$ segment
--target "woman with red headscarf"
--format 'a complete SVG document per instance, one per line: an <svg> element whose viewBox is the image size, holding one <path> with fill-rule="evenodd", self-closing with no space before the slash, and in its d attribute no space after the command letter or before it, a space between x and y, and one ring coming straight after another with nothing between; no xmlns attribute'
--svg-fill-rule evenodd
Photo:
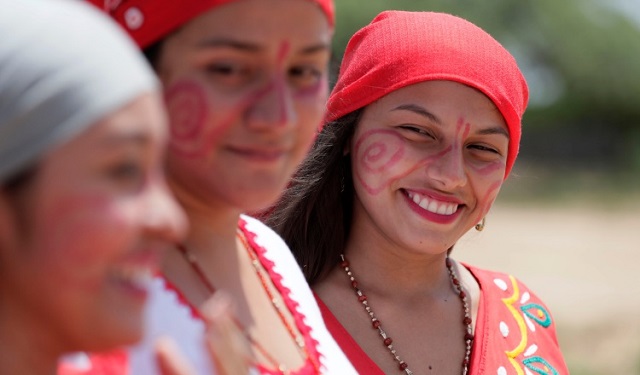
<svg viewBox="0 0 640 375"><path fill-rule="evenodd" d="M153 342L160 336L171 336L198 374L213 374L215 367L202 343L205 326L200 314L203 303L218 290L225 291L232 301L237 326L244 333L257 369L264 374L353 373L352 367L327 330L312 294L288 247L276 234L260 222L243 213L260 211L273 204L308 151L323 117L328 93L328 66L334 19L332 0L157 0L91 1L110 14L127 30L149 59L162 83L170 120L170 146L167 162L168 183L188 216L190 227L186 240L178 243L168 255L155 282L148 312L147 334L143 342L129 350L129 362L132 374L152 374L158 372L153 357Z"/></svg>
<svg viewBox="0 0 640 375"><path fill-rule="evenodd" d="M353 36L347 47L336 86L330 96L324 127L292 183L270 215L269 222L290 246L315 292L328 327L358 371L363 374L569 374L556 340L554 321L542 301L522 283L512 276L459 263L449 257L456 242L472 227L482 231L485 219L518 154L522 118L528 99L528 88L514 58L491 36L466 20L443 13L386 11Z"/></svg>

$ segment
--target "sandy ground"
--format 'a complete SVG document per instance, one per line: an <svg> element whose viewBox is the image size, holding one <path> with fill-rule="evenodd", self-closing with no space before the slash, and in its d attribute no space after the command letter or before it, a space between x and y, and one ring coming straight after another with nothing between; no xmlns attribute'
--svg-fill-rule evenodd
<svg viewBox="0 0 640 375"><path fill-rule="evenodd" d="M633 202L616 208L607 208L601 205L574 205L561 206L548 204L541 206L497 203L487 218L486 229L480 233L473 230L460 240L454 253L456 258L480 266L513 274L527 284L548 304L557 322L560 343L570 368L572 375L640 375L640 202Z"/></svg>

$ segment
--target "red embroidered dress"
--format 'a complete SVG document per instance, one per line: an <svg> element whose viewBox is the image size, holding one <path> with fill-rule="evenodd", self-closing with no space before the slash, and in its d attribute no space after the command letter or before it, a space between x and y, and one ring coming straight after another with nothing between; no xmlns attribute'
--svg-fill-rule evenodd
<svg viewBox="0 0 640 375"><path fill-rule="evenodd" d="M318 374L318 368L322 374L357 374L327 330L313 295L289 249L277 234L257 220L242 215L239 226L282 298L286 307L294 318L296 327L303 336L309 357L302 367L291 374L304 375ZM141 343L127 350L126 366L120 366L123 372L110 372L109 375L139 374L150 375L159 374L155 359L153 347L158 337L162 335L172 338L198 374L215 375L215 370L204 343L205 326L197 310L193 308L176 288L162 276L157 276L154 281L151 290L145 317L146 333ZM79 372L67 363L62 364L58 375L108 375L100 370L105 362L113 362L114 357L93 355L88 357L90 361L89 369ZM256 372L262 374L274 374L278 373L259 366Z"/></svg>
<svg viewBox="0 0 640 375"><path fill-rule="evenodd" d="M478 314L475 330L475 336L469 370L471 375L489 374L494 375L568 375L569 373L558 344L554 322L548 309L541 300L522 283L512 276L502 273L488 271L465 265L478 281L481 291ZM364 352L322 301L318 298L317 300L328 328L353 365L360 374L375 375L384 375L381 369Z"/></svg>

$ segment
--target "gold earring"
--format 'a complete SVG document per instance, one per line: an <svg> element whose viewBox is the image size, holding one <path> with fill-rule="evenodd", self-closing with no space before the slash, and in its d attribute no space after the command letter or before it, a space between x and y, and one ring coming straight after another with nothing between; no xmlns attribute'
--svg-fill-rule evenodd
<svg viewBox="0 0 640 375"><path fill-rule="evenodd" d="M480 232L484 230L486 219L487 218L483 217L480 223L479 223L475 225L475 229Z"/></svg>

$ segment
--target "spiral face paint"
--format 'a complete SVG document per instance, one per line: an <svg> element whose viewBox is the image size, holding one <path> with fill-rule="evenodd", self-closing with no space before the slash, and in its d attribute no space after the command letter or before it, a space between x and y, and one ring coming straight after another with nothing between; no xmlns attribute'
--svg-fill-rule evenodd
<svg viewBox="0 0 640 375"><path fill-rule="evenodd" d="M202 47L191 50L182 43L169 44L165 49L181 59L166 57L173 65L166 65L166 98L171 120L171 152L169 156L169 170L186 192L239 205L255 206L250 200L263 202L274 197L280 192L311 145L317 125L321 121L328 88L326 62L329 56L328 43L322 39L293 36L270 38L262 31L245 36L241 33L230 34L226 30L206 32ZM206 28L224 29L219 22L212 22L218 16L213 11ZM201 33L205 30L199 29L182 29L186 33Z"/></svg>
<svg viewBox="0 0 640 375"><path fill-rule="evenodd" d="M168 89L165 94L165 100L169 114L170 124L170 145L177 152L185 156L195 157L201 155L205 152L203 132L208 113L208 105L205 91L199 84L189 81L181 81Z"/></svg>
<svg viewBox="0 0 640 375"><path fill-rule="evenodd" d="M373 220L372 228L389 228L388 236L395 238L401 234L418 242L430 241L423 238L431 233L438 238L437 242L449 246L484 216L491 206L503 181L508 140L504 120L484 95L463 85L451 82L437 81L417 84L396 91L366 107L358 123L351 146L353 179L358 197L357 201L368 214L358 216ZM429 228L434 232L424 232Z"/></svg>

